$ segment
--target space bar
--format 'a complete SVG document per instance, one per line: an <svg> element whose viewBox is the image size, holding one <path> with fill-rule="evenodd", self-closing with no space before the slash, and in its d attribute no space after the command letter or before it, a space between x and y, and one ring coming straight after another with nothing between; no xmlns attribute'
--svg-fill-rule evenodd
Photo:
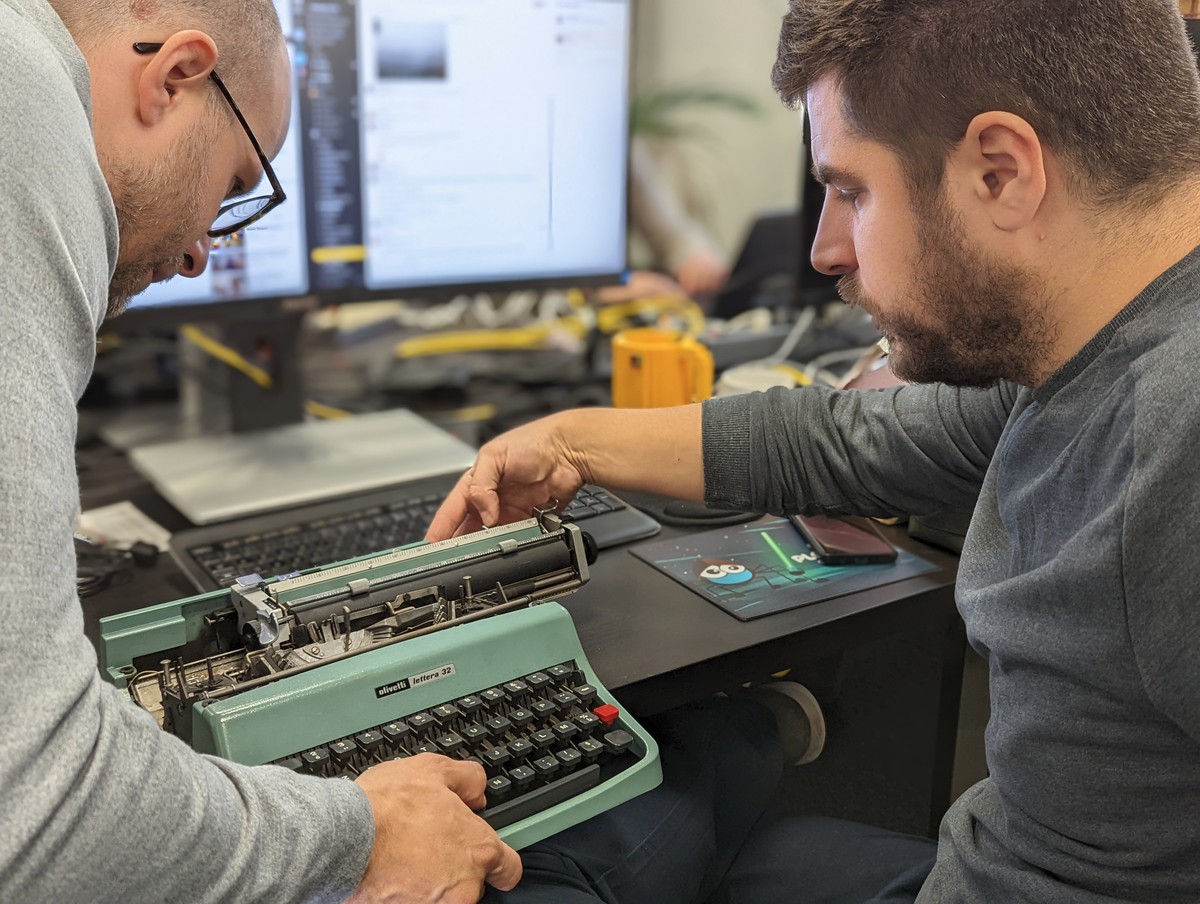
<svg viewBox="0 0 1200 904"><path fill-rule="evenodd" d="M495 829L500 829L524 818L538 813L596 786L600 777L600 765L592 764L584 769L554 781L522 796L483 810L479 815Z"/></svg>

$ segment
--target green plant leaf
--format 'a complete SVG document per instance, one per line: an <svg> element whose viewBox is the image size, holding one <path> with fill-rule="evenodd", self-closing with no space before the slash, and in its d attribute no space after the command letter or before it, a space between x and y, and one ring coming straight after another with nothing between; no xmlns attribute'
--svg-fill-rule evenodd
<svg viewBox="0 0 1200 904"><path fill-rule="evenodd" d="M674 120L677 115L694 109L717 110L752 117L760 116L763 110L754 99L736 92L709 86L677 86L648 93L635 98L631 106L631 130L633 134L656 138L675 139L703 134L705 130L695 125L685 125Z"/></svg>

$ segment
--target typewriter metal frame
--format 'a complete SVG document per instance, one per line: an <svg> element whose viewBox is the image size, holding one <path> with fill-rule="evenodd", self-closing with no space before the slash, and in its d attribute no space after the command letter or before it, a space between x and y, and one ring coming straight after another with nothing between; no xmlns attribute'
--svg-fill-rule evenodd
<svg viewBox="0 0 1200 904"><path fill-rule="evenodd" d="M405 643L405 661L411 663L416 641L454 626L460 632L470 624L568 595L588 580L587 554L580 530L542 512L537 518L435 544L418 544L270 580L248 575L233 587L101 619L101 672L111 683L127 690L134 701L153 715L162 727L198 749L252 764L273 760L295 732L287 728L296 713L282 703L319 695L386 660L393 645ZM234 711L257 722L254 737L274 739L244 747L224 725ZM455 634L456 645L474 636L468 632Z"/></svg>

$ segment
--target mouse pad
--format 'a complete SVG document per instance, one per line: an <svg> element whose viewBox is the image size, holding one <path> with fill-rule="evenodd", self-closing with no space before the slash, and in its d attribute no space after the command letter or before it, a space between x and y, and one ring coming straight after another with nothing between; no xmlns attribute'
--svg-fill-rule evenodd
<svg viewBox="0 0 1200 904"><path fill-rule="evenodd" d="M641 544L631 548L630 552L740 620L748 620L900 580L934 570L938 566L900 548L895 563L877 565L823 566L813 551L789 521L769 515L752 523Z"/></svg>

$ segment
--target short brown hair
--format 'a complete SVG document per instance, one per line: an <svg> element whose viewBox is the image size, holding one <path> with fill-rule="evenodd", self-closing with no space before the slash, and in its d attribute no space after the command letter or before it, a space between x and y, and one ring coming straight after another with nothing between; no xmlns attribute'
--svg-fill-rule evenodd
<svg viewBox="0 0 1200 904"><path fill-rule="evenodd" d="M861 136L884 144L898 155L914 193L925 193L940 185L947 158L976 114L999 109L1024 117L1063 164L1073 196L1096 207L1152 204L1162 199L1175 181L1200 173L1200 82L1192 49L1174 0L791 0L783 22L772 82L784 102L795 108L815 82L830 75L842 91L847 119Z"/></svg>
<svg viewBox="0 0 1200 904"><path fill-rule="evenodd" d="M234 94L246 93L275 60L276 47L282 38L279 18L272 0L49 0L75 40L82 46L128 31L131 23L138 23L159 33L140 36L139 40L157 40L179 30L192 29L203 31L213 38L219 54L218 72ZM214 104L224 109L225 103L218 97L213 97Z"/></svg>

